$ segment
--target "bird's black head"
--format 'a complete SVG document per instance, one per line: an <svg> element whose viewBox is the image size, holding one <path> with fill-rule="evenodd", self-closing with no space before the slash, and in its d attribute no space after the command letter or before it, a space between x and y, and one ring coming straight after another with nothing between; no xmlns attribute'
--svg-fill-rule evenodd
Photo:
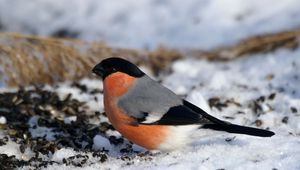
<svg viewBox="0 0 300 170"><path fill-rule="evenodd" d="M103 60L92 69L93 72L101 77L102 77L103 80L108 76L113 73L118 72L122 72L134 77L142 77L145 73L140 70L137 66L130 62L126 60L125 59L112 57L113 58L108 58Z"/></svg>

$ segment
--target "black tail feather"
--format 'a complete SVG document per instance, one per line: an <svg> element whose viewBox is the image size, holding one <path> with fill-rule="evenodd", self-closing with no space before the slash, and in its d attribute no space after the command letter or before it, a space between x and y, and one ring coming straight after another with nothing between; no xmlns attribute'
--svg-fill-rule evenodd
<svg viewBox="0 0 300 170"><path fill-rule="evenodd" d="M200 128L214 129L213 130L221 131L225 131L231 133L243 134L255 136L266 137L270 137L274 135L275 135L275 133L267 130L260 129L249 127L242 126L229 123L230 122L223 121L212 116L208 114L200 108L185 100L183 100L183 104L195 112L199 114L204 118L210 121L213 124L206 124Z"/></svg>
<svg viewBox="0 0 300 170"><path fill-rule="evenodd" d="M202 128L212 129L214 130L221 131L225 131L231 133L243 134L255 136L264 137L270 137L274 135L275 135L275 133L271 131L260 129L249 127L232 124L207 124L201 127Z"/></svg>

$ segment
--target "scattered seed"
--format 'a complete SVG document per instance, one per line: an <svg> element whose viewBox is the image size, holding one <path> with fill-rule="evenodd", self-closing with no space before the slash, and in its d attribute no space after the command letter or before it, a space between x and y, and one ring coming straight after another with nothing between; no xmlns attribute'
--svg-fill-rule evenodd
<svg viewBox="0 0 300 170"><path fill-rule="evenodd" d="M230 138L226 138L225 140L226 142L230 142L234 140L236 137L235 135L234 137Z"/></svg>
<svg viewBox="0 0 300 170"><path fill-rule="evenodd" d="M257 119L255 122L256 126L258 127L262 126L263 122L262 120Z"/></svg>
<svg viewBox="0 0 300 170"><path fill-rule="evenodd" d="M269 100L273 100L276 96L276 93L271 93L268 97Z"/></svg>
<svg viewBox="0 0 300 170"><path fill-rule="evenodd" d="M275 77L274 74L269 74L265 77L266 79L267 80L271 80Z"/></svg>
<svg viewBox="0 0 300 170"><path fill-rule="evenodd" d="M223 118L232 120L235 119L234 117L230 116L223 116Z"/></svg>
<svg viewBox="0 0 300 170"><path fill-rule="evenodd" d="M73 82L71 86L74 87L78 88L79 89L83 92L86 93L88 90L87 86L79 83L77 82Z"/></svg>
<svg viewBox="0 0 300 170"><path fill-rule="evenodd" d="M292 113L297 113L299 111L294 107L289 108L291 109Z"/></svg>
<svg viewBox="0 0 300 170"><path fill-rule="evenodd" d="M289 117L288 116L284 116L282 119L282 123L283 123L287 124L288 122Z"/></svg>
<svg viewBox="0 0 300 170"><path fill-rule="evenodd" d="M227 103L225 102L221 102L220 99L221 98L215 97L211 98L208 100L209 105L211 108L215 107L216 108L220 111L222 111L222 108L227 107L228 107Z"/></svg>
<svg viewBox="0 0 300 170"><path fill-rule="evenodd" d="M242 111L238 111L237 114L244 114L246 113Z"/></svg>
<svg viewBox="0 0 300 170"><path fill-rule="evenodd" d="M261 96L255 101L260 102L264 102L265 100L265 96Z"/></svg>
<svg viewBox="0 0 300 170"><path fill-rule="evenodd" d="M122 144L124 141L124 139L122 138L118 138L115 136L109 136L109 140L111 144L116 145Z"/></svg>

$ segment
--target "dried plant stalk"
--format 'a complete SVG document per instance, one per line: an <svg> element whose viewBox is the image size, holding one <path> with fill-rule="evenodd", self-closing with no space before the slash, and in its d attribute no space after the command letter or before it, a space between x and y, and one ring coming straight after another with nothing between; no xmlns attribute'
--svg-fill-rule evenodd
<svg viewBox="0 0 300 170"><path fill-rule="evenodd" d="M271 52L279 48L286 48L293 49L297 47L299 43L300 29L292 31L253 37L243 40L236 45L230 47L214 49L210 51L193 50L193 49L181 51L162 47L152 51L146 50L141 50L117 48L113 48L109 47L103 43L96 42L90 43L72 39L64 39L46 38L34 36L30 36L13 33L0 33L0 86L25 86L33 84L50 84L56 82L67 80L77 80L86 77L91 76L91 70L93 66L101 60L108 57L124 57L137 64L143 64L151 68L155 74L164 69L173 61L181 58L188 57L205 58L211 60L217 60L222 61L236 58L250 54Z"/></svg>

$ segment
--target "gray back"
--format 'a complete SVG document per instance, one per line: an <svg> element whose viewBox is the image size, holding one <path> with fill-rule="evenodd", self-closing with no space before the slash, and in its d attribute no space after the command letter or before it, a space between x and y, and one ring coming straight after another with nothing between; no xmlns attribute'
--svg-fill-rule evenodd
<svg viewBox="0 0 300 170"><path fill-rule="evenodd" d="M150 115L158 117L162 117L164 113L168 111L170 107L176 106L182 104L182 99L170 90L156 82L146 75L137 79L134 85L127 94L121 97L118 102L118 106L129 115L136 118L144 118L145 114L143 113L147 113Z"/></svg>

